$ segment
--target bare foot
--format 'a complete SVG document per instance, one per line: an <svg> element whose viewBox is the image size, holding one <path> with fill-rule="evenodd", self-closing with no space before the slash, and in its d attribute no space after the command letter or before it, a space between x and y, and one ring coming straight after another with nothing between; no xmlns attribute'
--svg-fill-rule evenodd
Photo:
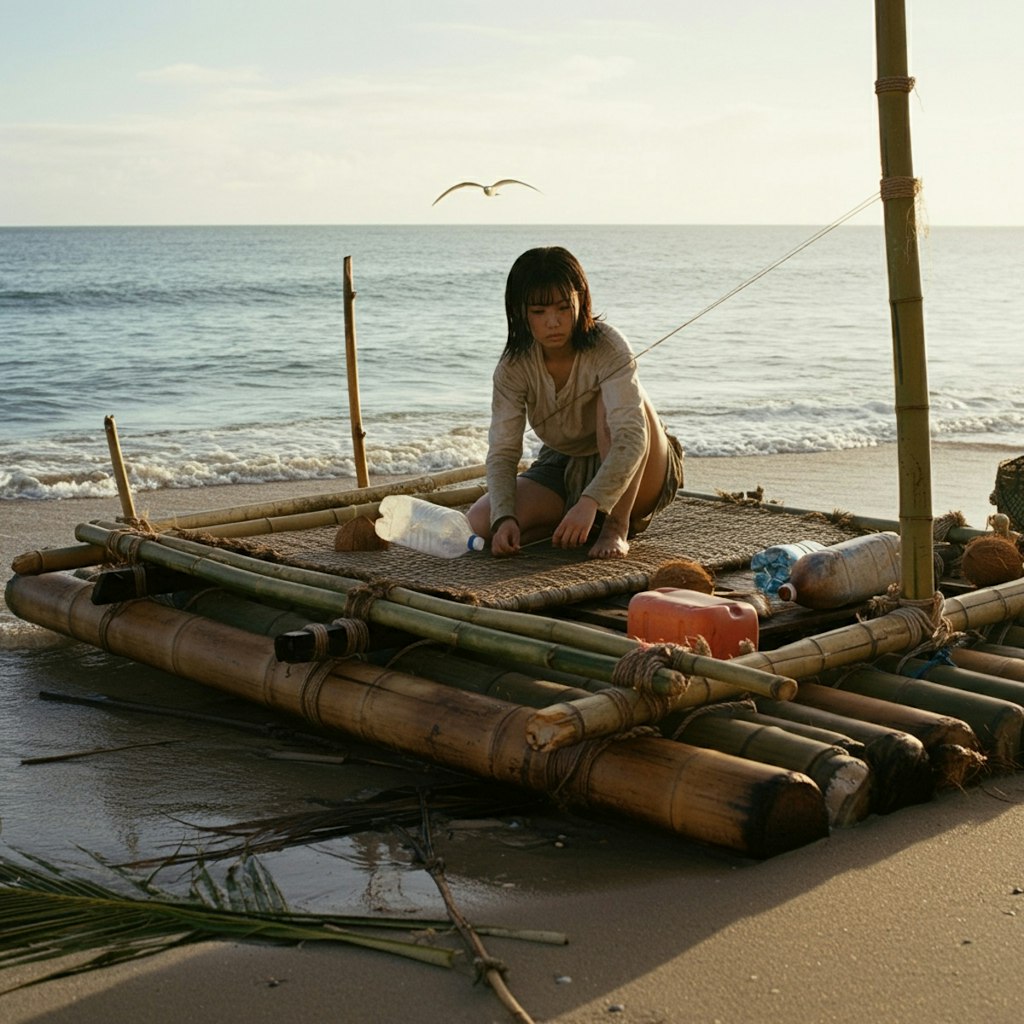
<svg viewBox="0 0 1024 1024"><path fill-rule="evenodd" d="M620 528L615 524L606 519L604 524L596 541L588 553L588 557L594 559L618 559L625 558L629 551L629 544L626 537L626 530Z"/></svg>

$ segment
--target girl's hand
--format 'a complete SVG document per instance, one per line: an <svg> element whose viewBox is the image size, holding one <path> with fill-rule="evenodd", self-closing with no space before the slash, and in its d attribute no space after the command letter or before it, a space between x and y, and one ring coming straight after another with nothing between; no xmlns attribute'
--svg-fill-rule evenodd
<svg viewBox="0 0 1024 1024"><path fill-rule="evenodd" d="M575 548L585 543L593 526L597 511L596 501L584 495L564 516L552 536L552 544L557 547L568 548Z"/></svg>
<svg viewBox="0 0 1024 1024"><path fill-rule="evenodd" d="M498 526L491 539L491 554L498 557L507 557L517 554L520 549L520 530L518 522L510 517L503 520Z"/></svg>

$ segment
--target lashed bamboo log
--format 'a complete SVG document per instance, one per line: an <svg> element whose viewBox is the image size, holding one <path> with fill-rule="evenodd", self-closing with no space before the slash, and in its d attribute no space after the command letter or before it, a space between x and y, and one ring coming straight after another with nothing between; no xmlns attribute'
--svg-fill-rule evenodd
<svg viewBox="0 0 1024 1024"><path fill-rule="evenodd" d="M920 741L928 754L935 782L944 786L954 784L980 766L978 759L970 755L968 747L953 750L948 742L951 736L949 723L942 714L929 709L858 692L855 684L841 690L804 681L801 686L800 702L829 712L867 721L911 735ZM986 745L981 737L976 734L970 748L977 749L979 740L987 755L990 749L997 759L1004 747ZM1013 742L1017 735L1017 723L1011 720L999 735ZM963 729L957 729L954 735L958 737L965 735Z"/></svg>
<svg viewBox="0 0 1024 1024"><path fill-rule="evenodd" d="M827 684L894 705L904 705L930 713L916 727L904 717L896 717L889 708L879 708L879 723L909 730L923 742L936 769L938 785L960 787L984 765L972 752L983 750L991 766L1004 769L1015 758L1021 742L1021 719L1012 706L1006 707L1004 702L935 686L927 682L875 668L866 666L824 673L821 678Z"/></svg>
<svg viewBox="0 0 1024 1024"><path fill-rule="evenodd" d="M137 552L140 557L252 595L262 595L281 604L301 606L333 616L344 615L346 602L342 594L366 584L362 581L267 562L193 542L165 536L138 544ZM401 616L397 611L384 623L381 609L374 613L375 606L392 604L469 624L474 624L517 637L573 647L617 660L640 645L638 641L582 625L531 614L469 606L402 588L391 588L385 601L374 602L370 614L383 624L416 633L416 616ZM737 687L786 699L796 690L793 680L737 666L736 660L728 661L679 652L675 659L680 671L696 675L699 680L719 680L732 684L728 691L717 685L705 686L703 703L714 693L733 694ZM115 524L79 524L75 534L81 539L111 544L127 553L133 549L137 539L127 535L118 536ZM669 693L679 684L679 673L661 668L653 679L657 692ZM492 649L504 657L515 657L508 644L496 643ZM592 677L611 682L611 674L605 672Z"/></svg>
<svg viewBox="0 0 1024 1024"><path fill-rule="evenodd" d="M147 599L102 609L90 603L89 584L59 573L41 577L12 577L6 591L8 606L20 617L116 653L358 737L363 740L427 758L450 767L543 792L555 792L569 802L614 811L696 841L720 846L754 857L768 857L827 835L827 815L819 789L806 776L659 738L639 736L546 755L530 751L525 742L526 709L351 660L299 669L275 661L271 641Z"/></svg>
<svg viewBox="0 0 1024 1024"><path fill-rule="evenodd" d="M985 647L965 648L952 648L949 653L951 660L959 667L1009 679L1024 682L1024 650L989 645Z"/></svg>
<svg viewBox="0 0 1024 1024"><path fill-rule="evenodd" d="M346 364L350 417L357 482L360 488L368 486L368 473L365 446L365 433L362 424L356 352L356 339L354 305L356 293L353 287L352 262L351 256L345 256L343 263L343 294Z"/></svg>
<svg viewBox="0 0 1024 1024"><path fill-rule="evenodd" d="M693 716L671 735L674 739L803 773L814 781L822 792L832 827L850 826L868 815L871 802L871 783L868 766L846 749L800 733L793 723L758 723L725 714L706 714ZM389 666L422 675L439 682L532 707L543 707L558 701L586 695L584 691L488 666L441 651L413 647L388 661Z"/></svg>
<svg viewBox="0 0 1024 1024"><path fill-rule="evenodd" d="M403 605L384 599L373 601L366 614L369 621L453 646L473 650L502 652L531 664L551 667L612 682L618 659L564 644L540 640ZM194 556L153 540L140 540L138 535L107 529L99 524L79 524L75 534L86 541L104 540L127 556L132 549L141 558L280 606L309 608L314 611L339 616L345 614L347 599L345 594L249 572L234 565L208 557L213 550L200 545L203 555ZM666 688L677 686L683 677L672 669L660 669ZM450 608L463 607L451 603Z"/></svg>
<svg viewBox="0 0 1024 1024"><path fill-rule="evenodd" d="M837 629L799 640L771 651L759 651L739 656L732 661L798 679L814 676L827 669L872 660L880 655L908 650L920 642L920 636L901 615L891 614L841 627ZM1024 611L1024 579L946 598L942 612L953 630L979 629L990 624L1014 619Z"/></svg>
<svg viewBox="0 0 1024 1024"><path fill-rule="evenodd" d="M877 660L878 667L887 671L901 671L913 674L919 678L957 690L999 699L1009 705L1008 716L1020 722L1024 709L1024 682L992 675L983 672L915 659L901 660L891 655ZM1024 725L1016 749L1009 757L1009 763L1020 763L1020 753L1024 753L1021 744L1024 739Z"/></svg>
<svg viewBox="0 0 1024 1024"><path fill-rule="evenodd" d="M486 467L480 464L410 478L376 486L315 495L301 496L281 501L255 503L239 506L214 509L152 521L150 525L156 530L179 529L200 529L249 519L270 518L380 500L388 494L426 492L455 483L481 479L486 475Z"/></svg>
<svg viewBox="0 0 1024 1024"><path fill-rule="evenodd" d="M201 532L216 537L244 537L305 530L343 524L361 516L375 517L381 504L379 500L355 505L347 505L286 515L247 519L240 521L211 526ZM485 483L456 489L421 492L414 496L436 504L451 507L472 503L486 492Z"/></svg>
<svg viewBox="0 0 1024 1024"><path fill-rule="evenodd" d="M776 726L757 724L721 714L698 714L689 719L675 736L677 740L805 773L817 784L823 795L832 827L846 827L864 819L871 810L871 778L867 764L841 748L802 736Z"/></svg>
<svg viewBox="0 0 1024 1024"><path fill-rule="evenodd" d="M737 703L733 705L730 713L732 717L765 725L774 725L803 736L834 746L840 747L853 757L863 760L864 743L837 731L796 721L777 718ZM667 718L662 727L666 730L672 729L672 720Z"/></svg>
<svg viewBox="0 0 1024 1024"><path fill-rule="evenodd" d="M488 665L444 651L415 646L399 652L387 660L387 667L426 677L434 681L528 707L541 707L573 697L585 696L587 691L519 672Z"/></svg>
<svg viewBox="0 0 1024 1024"><path fill-rule="evenodd" d="M902 807L930 800L934 796L935 783L927 752L921 740L907 732L875 723L868 718L839 713L799 701L781 702L756 697L755 702L759 710L771 716L815 725L840 732L864 742L863 759L870 765L875 781L873 792L873 809L880 814L890 813Z"/></svg>

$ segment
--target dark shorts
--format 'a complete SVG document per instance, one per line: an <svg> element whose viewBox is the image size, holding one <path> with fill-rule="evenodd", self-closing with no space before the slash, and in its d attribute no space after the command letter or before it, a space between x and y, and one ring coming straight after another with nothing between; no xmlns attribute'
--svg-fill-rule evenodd
<svg viewBox="0 0 1024 1024"><path fill-rule="evenodd" d="M586 486L595 475L600 465L599 455L572 457L542 445L537 459L519 475L542 485L555 493L569 506L575 503ZM646 516L631 522L631 535L645 530L655 514L671 503L677 492L684 484L684 454L678 439L666 432L668 447L667 471L664 487L653 510Z"/></svg>

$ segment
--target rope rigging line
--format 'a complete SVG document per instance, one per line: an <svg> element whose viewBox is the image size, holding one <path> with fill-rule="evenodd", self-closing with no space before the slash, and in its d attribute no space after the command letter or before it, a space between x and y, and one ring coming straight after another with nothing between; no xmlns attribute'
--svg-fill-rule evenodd
<svg viewBox="0 0 1024 1024"><path fill-rule="evenodd" d="M777 259L728 291L698 312L658 339L634 354L630 360L634 363L642 357L732 298L815 243L835 229L865 210L879 200L881 192L877 191L827 225L823 226L812 235ZM536 428L563 410L564 406L529 427L527 432L536 435ZM599 384L621 370L623 366L618 366L599 382ZM583 397L578 395L576 401Z"/></svg>

